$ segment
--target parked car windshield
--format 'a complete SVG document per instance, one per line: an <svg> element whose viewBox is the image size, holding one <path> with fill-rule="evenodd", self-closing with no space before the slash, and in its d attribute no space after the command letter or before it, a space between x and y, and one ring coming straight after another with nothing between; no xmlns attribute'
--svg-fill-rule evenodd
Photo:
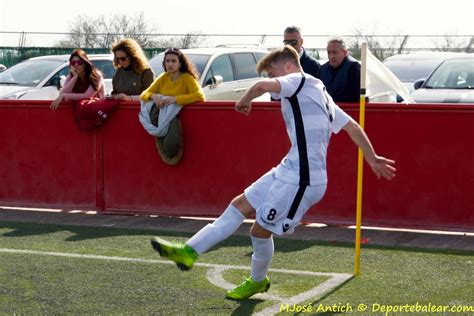
<svg viewBox="0 0 474 316"><path fill-rule="evenodd" d="M197 71L199 74L201 76L208 61L210 57L210 55L202 54L186 54L186 55L195 66ZM150 60L150 65L151 67L155 73L155 74L157 78L160 74L164 72L164 70L162 66L164 55L162 52L161 54L157 55Z"/></svg>
<svg viewBox="0 0 474 316"><path fill-rule="evenodd" d="M426 78L430 75L433 70L440 64L440 59L439 58L435 59L415 59L411 61L399 59L388 60L383 63L403 82L413 82L419 79Z"/></svg>
<svg viewBox="0 0 474 316"><path fill-rule="evenodd" d="M447 60L440 65L432 74L428 79L423 86L423 88L434 89L474 89L474 70L473 63L474 59L453 59L451 60Z"/></svg>
<svg viewBox="0 0 474 316"><path fill-rule="evenodd" d="M15 65L0 73L0 84L14 84L26 86L35 86L41 81L49 74L57 68L64 63L64 61L58 60L29 60Z"/></svg>

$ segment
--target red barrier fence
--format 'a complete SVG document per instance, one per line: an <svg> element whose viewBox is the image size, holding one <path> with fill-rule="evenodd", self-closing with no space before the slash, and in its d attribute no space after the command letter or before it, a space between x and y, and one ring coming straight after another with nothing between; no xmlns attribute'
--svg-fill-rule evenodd
<svg viewBox="0 0 474 316"><path fill-rule="evenodd" d="M90 209L105 213L218 216L233 197L281 160L289 148L289 144L278 104L274 103L258 103L249 117L234 112L232 102L208 102L187 106L180 114L184 130L185 145L183 161L176 166L168 166L161 161L156 151L153 138L145 132L138 121L138 104L124 102L101 128L94 132L81 132L75 125L71 108L67 103L54 112L49 109L49 102L0 100L0 206L46 207L69 209ZM377 180L366 164L364 174L363 209L363 224L383 226L416 227L474 230L474 107L470 105L427 105L367 104L366 130L378 153L397 161L398 177L391 181ZM328 155L329 185L325 198L308 212L305 220L335 224L353 224L355 217L357 149L345 133L333 136ZM359 108L355 105L343 105L344 110L357 119Z"/></svg>

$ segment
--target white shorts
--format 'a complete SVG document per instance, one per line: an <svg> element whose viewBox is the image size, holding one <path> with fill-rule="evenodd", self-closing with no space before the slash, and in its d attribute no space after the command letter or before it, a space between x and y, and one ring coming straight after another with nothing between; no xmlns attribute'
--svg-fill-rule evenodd
<svg viewBox="0 0 474 316"><path fill-rule="evenodd" d="M244 191L245 197L256 210L256 220L259 225L277 235L289 234L293 233L294 229L300 222L302 218L309 208L321 200L326 190L326 184L322 185L308 186L301 186L287 183L280 180L275 177L275 169L273 168L251 185Z"/></svg>

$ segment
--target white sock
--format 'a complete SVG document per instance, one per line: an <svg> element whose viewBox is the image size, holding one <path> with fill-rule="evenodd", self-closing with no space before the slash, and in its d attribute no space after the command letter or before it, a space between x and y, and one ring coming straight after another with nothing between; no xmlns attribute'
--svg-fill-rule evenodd
<svg viewBox="0 0 474 316"><path fill-rule="evenodd" d="M251 236L252 243L253 247L252 264L251 276L254 281L259 282L263 281L266 276L270 266L274 252L274 248L273 237L267 238L258 238Z"/></svg>
<svg viewBox="0 0 474 316"><path fill-rule="evenodd" d="M230 204L221 216L211 224L209 224L204 227L187 241L186 244L193 248L198 254L202 254L219 242L227 238L234 233L243 222L245 217L237 208Z"/></svg>

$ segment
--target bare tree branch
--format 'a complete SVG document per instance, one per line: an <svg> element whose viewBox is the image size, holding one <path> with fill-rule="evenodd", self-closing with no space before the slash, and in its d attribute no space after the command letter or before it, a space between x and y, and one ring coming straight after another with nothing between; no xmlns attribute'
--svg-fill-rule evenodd
<svg viewBox="0 0 474 316"><path fill-rule="evenodd" d="M463 52L468 52L470 51L473 40L473 38L470 39L470 42L463 41L457 38L446 35L445 37L440 40L439 39L435 41L433 41L437 51Z"/></svg>
<svg viewBox="0 0 474 316"><path fill-rule="evenodd" d="M129 37L134 39L144 48L167 47L173 47L186 48L202 46L205 42L206 36L196 33L190 33L181 37L167 37L163 36L156 38L156 29L147 25L143 13L131 17L125 14L118 14L106 17L102 15L96 18L85 15L81 15L71 24L67 38L59 42L56 46L63 47L102 48L107 48L112 47L113 43L125 37Z"/></svg>

